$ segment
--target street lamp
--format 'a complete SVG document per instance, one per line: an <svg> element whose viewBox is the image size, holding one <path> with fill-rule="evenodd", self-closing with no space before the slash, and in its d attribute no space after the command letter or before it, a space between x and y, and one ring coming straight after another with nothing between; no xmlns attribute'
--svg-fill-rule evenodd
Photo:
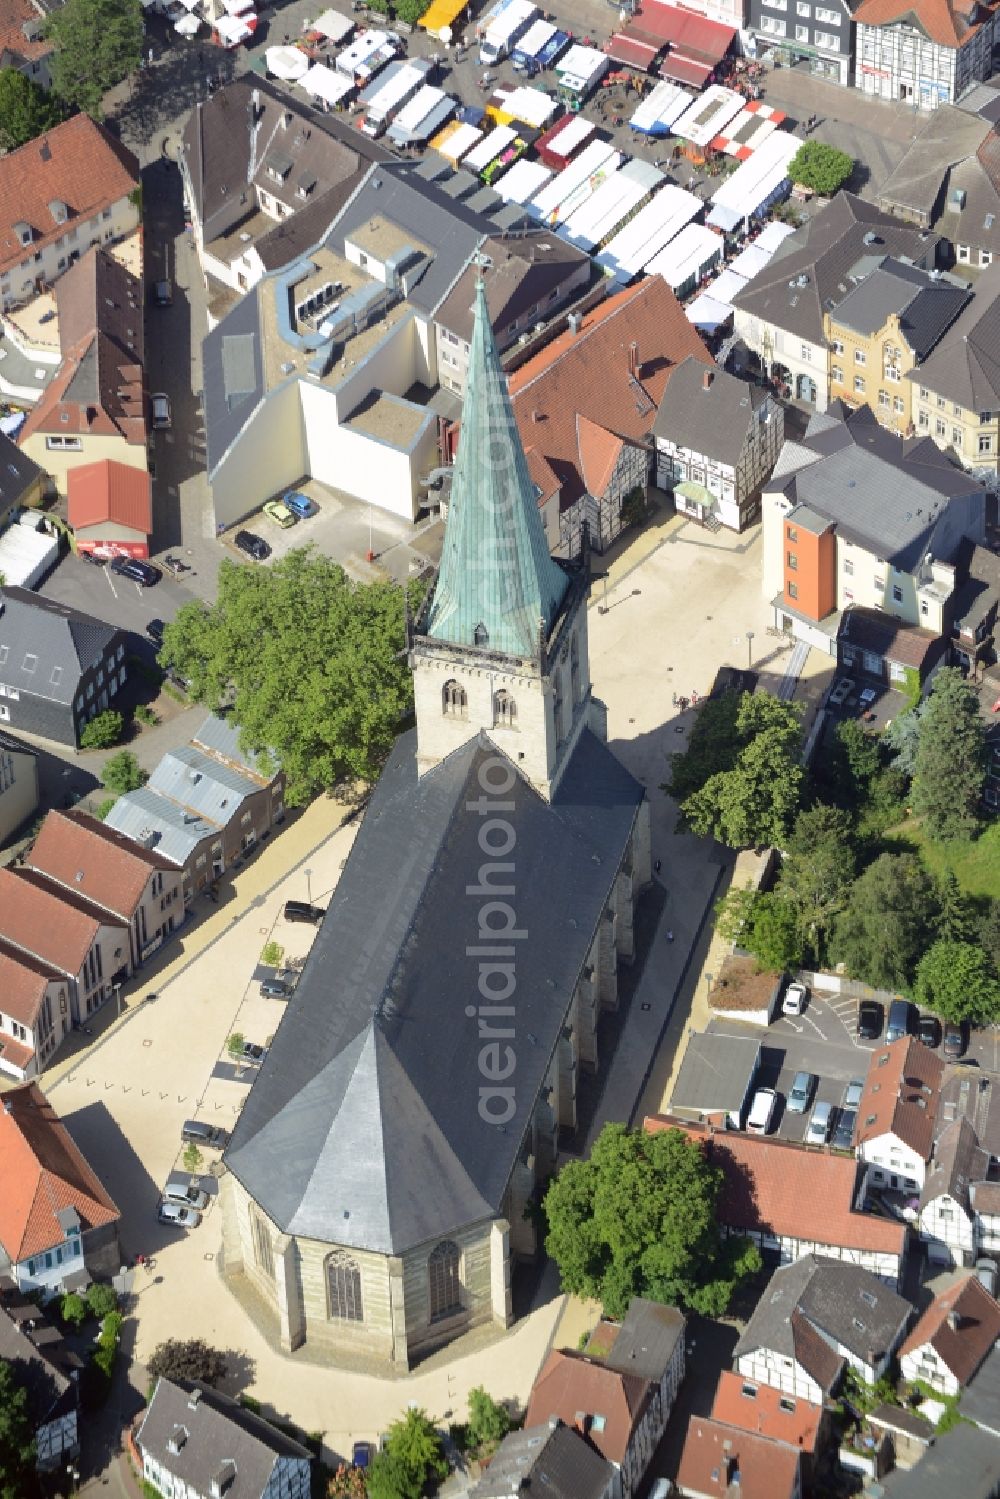
<svg viewBox="0 0 1000 1499"><path fill-rule="evenodd" d="M754 637L754 633L751 629L746 632L746 638L748 646L748 670L752 668L752 644Z"/></svg>
<svg viewBox="0 0 1000 1499"><path fill-rule="evenodd" d="M311 886L311 876L312 872L310 868L305 868L304 872L307 883L307 899L309 904L312 905Z"/></svg>
<svg viewBox="0 0 1000 1499"><path fill-rule="evenodd" d="M710 996L712 990L713 974L707 971L706 971L704 975L706 982L708 995Z"/></svg>
<svg viewBox="0 0 1000 1499"><path fill-rule="evenodd" d="M121 1012L121 1005L120 994L122 985L121 982L115 982L113 986L116 1002L116 1018L120 1018Z"/></svg>

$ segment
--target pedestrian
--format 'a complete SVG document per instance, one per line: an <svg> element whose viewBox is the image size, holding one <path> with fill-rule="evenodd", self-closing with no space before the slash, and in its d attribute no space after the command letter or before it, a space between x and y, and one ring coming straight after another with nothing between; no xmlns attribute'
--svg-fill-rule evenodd
<svg viewBox="0 0 1000 1499"><path fill-rule="evenodd" d="M674 934L672 930L668 930L666 933L666 939L671 945L674 941Z"/></svg>
<svg viewBox="0 0 1000 1499"><path fill-rule="evenodd" d="M654 863L654 872L658 874L661 870L662 865L662 861L658 858Z"/></svg>

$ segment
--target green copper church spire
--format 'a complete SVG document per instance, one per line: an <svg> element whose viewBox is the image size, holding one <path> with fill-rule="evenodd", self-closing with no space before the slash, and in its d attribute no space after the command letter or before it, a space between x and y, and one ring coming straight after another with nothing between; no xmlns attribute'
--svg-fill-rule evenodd
<svg viewBox="0 0 1000 1499"><path fill-rule="evenodd" d="M541 626L547 635L567 590L569 580L550 555L535 494L492 331L481 271L476 278L474 323L460 435L440 569L426 627L427 636L457 645L480 646L512 656L535 656Z"/></svg>

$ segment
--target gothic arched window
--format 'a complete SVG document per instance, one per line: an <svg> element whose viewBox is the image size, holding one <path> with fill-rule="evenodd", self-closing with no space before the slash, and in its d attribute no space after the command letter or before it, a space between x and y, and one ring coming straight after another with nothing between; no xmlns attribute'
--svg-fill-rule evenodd
<svg viewBox="0 0 1000 1499"><path fill-rule="evenodd" d="M432 1252L428 1261L430 1316L432 1321L462 1309L460 1270L461 1258L459 1247L452 1241L441 1241Z"/></svg>
<svg viewBox="0 0 1000 1499"><path fill-rule="evenodd" d="M444 684L442 691L442 710L444 715L463 719L467 717L467 694L465 689L456 679L451 679Z"/></svg>
<svg viewBox="0 0 1000 1499"><path fill-rule="evenodd" d="M329 1315L330 1319L363 1322L364 1318L361 1272L358 1263L344 1251L333 1251L326 1260L326 1272Z"/></svg>
<svg viewBox="0 0 1000 1499"><path fill-rule="evenodd" d="M254 1211L251 1216L253 1245L255 1262L260 1270L270 1279L274 1279L274 1268L273 1251L270 1233L267 1225L262 1217Z"/></svg>
<svg viewBox="0 0 1000 1499"><path fill-rule="evenodd" d="M494 711L494 725L509 728L516 727L517 712L515 700L506 689L500 689L494 695L493 703Z"/></svg>
<svg viewBox="0 0 1000 1499"><path fill-rule="evenodd" d="M480 622L475 628L473 637L474 643L477 647L487 647L489 644L489 633L484 624Z"/></svg>

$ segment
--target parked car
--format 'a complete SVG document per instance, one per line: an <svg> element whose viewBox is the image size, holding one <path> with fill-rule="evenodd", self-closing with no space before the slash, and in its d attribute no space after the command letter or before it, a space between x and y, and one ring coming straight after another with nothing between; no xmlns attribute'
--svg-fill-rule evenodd
<svg viewBox="0 0 1000 1499"><path fill-rule="evenodd" d="M295 514L301 518L307 518L318 512L319 507L306 495L298 491L290 490L281 497L284 505Z"/></svg>
<svg viewBox="0 0 1000 1499"><path fill-rule="evenodd" d="M747 1131L765 1135L771 1129L777 1104L778 1095L773 1088L761 1088L755 1093L747 1119Z"/></svg>
<svg viewBox="0 0 1000 1499"><path fill-rule="evenodd" d="M857 1110L864 1088L864 1081L860 1079L852 1079L847 1086L842 1101L842 1108L850 1110Z"/></svg>
<svg viewBox="0 0 1000 1499"><path fill-rule="evenodd" d="M254 560L263 561L271 554L271 548L264 539L247 530L240 530L235 534L234 543L236 547Z"/></svg>
<svg viewBox="0 0 1000 1499"><path fill-rule="evenodd" d="M853 1109L841 1108L837 1112L831 1143L835 1148L849 1150L853 1148L854 1132L857 1116L857 1112Z"/></svg>
<svg viewBox="0 0 1000 1499"><path fill-rule="evenodd" d="M920 1015L918 1022L917 1034L922 1043L928 1047L936 1049L942 1040L942 1028L939 1019L932 1015Z"/></svg>
<svg viewBox="0 0 1000 1499"><path fill-rule="evenodd" d="M911 1002L902 998L895 998L890 1005L886 1033L886 1041L891 1042L913 1033L915 1028L915 1009Z"/></svg>
<svg viewBox="0 0 1000 1499"><path fill-rule="evenodd" d="M857 1034L860 1039L873 1040L878 1039L882 1032L884 1017L883 1007L879 1002L872 1000L864 1000L859 1003L858 1011Z"/></svg>
<svg viewBox="0 0 1000 1499"><path fill-rule="evenodd" d="M149 640L151 641L159 648L163 642L164 622L158 618L154 618L147 623L145 632Z"/></svg>
<svg viewBox="0 0 1000 1499"><path fill-rule="evenodd" d="M805 1143L816 1145L822 1145L826 1143L829 1135L832 1118L832 1105L824 1102L818 1102L815 1106L811 1115L805 1136Z"/></svg>
<svg viewBox="0 0 1000 1499"><path fill-rule="evenodd" d="M169 429L172 425L171 409L168 396L165 392L151 394L151 406L152 428L159 430Z"/></svg>
<svg viewBox="0 0 1000 1499"><path fill-rule="evenodd" d="M801 1015L805 1009L808 992L805 985L799 982L789 983L782 1002L782 1014L794 1016Z"/></svg>
<svg viewBox="0 0 1000 1499"><path fill-rule="evenodd" d="M193 1208L171 1201L162 1201L159 1206L158 1213L158 1218L161 1223L173 1226L188 1228L197 1227L201 1222L201 1214Z"/></svg>
<svg viewBox="0 0 1000 1499"><path fill-rule="evenodd" d="M807 1071L801 1071L796 1073L787 1096L787 1108L790 1113L801 1114L806 1112L818 1081L816 1075Z"/></svg>
<svg viewBox="0 0 1000 1499"><path fill-rule="evenodd" d="M160 581L161 575L159 568L149 562L136 558L114 557L110 564L110 570L116 574L137 582L144 586L152 586Z"/></svg>
<svg viewBox="0 0 1000 1499"><path fill-rule="evenodd" d="M263 514L273 521L282 529L286 529L295 525L297 517L290 508L281 501L276 499L272 499L265 502L262 508Z"/></svg>
<svg viewBox="0 0 1000 1499"><path fill-rule="evenodd" d="M206 1122L195 1119L185 1121L182 1127L182 1142L215 1148L222 1148L227 1142L228 1136L225 1130L217 1126L211 1125Z"/></svg>
<svg viewBox="0 0 1000 1499"><path fill-rule="evenodd" d="M150 290L151 301L155 306L166 307L172 305L172 287L169 279L160 279L152 283Z"/></svg>
<svg viewBox="0 0 1000 1499"><path fill-rule="evenodd" d="M997 1276L997 1264L993 1259L987 1256L982 1256L975 1261L975 1269L977 1278L991 1296L996 1296Z"/></svg>
<svg viewBox="0 0 1000 1499"><path fill-rule="evenodd" d="M847 678L840 678L830 695L829 703L835 706L842 706L853 691L855 684L853 679Z"/></svg>
<svg viewBox="0 0 1000 1499"><path fill-rule="evenodd" d="M321 921L325 915L325 909L308 903L295 900L290 900L285 903L283 915L286 921L297 923L311 923L315 924Z"/></svg>
<svg viewBox="0 0 1000 1499"><path fill-rule="evenodd" d="M964 1022L948 1022L944 1028L942 1051L945 1057L954 1060L963 1057L968 1044L968 1029Z"/></svg>
<svg viewBox="0 0 1000 1499"><path fill-rule="evenodd" d="M266 1053L266 1049L262 1046L245 1040L242 1050L243 1059L257 1064L261 1063Z"/></svg>
<svg viewBox="0 0 1000 1499"><path fill-rule="evenodd" d="M163 1191L162 1195L164 1200L190 1207L198 1211L203 1211L208 1207L210 1199L208 1193L203 1190L190 1185L186 1185L182 1182L168 1182Z"/></svg>
<svg viewBox="0 0 1000 1499"><path fill-rule="evenodd" d="M293 991L294 985L286 980L276 977L272 977L262 981L260 985L260 995L267 998L284 999L289 999Z"/></svg>

